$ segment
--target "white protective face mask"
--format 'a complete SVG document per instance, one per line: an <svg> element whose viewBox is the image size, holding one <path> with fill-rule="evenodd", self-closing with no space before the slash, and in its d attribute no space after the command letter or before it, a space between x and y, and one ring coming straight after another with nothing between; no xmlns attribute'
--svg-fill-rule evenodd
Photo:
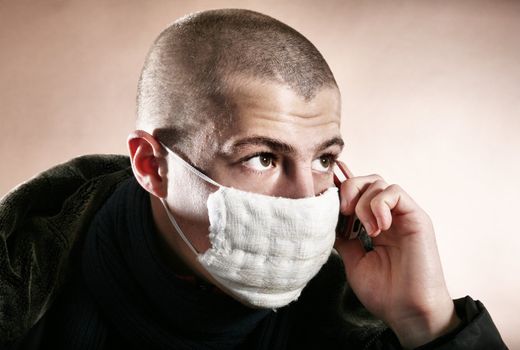
<svg viewBox="0 0 520 350"><path fill-rule="evenodd" d="M217 282L239 301L248 306L260 308L276 308L284 306L298 298L303 288L313 278L328 259L335 240L335 231L339 210L339 200L337 187L331 187L319 196L297 199L275 197L243 191L220 185L187 163L175 153L163 145L173 158L193 173L210 183L220 188L208 196L207 205L210 224L209 231L210 248L204 253L198 253L183 233L169 209L165 200L161 199L171 223L202 265Z"/></svg>

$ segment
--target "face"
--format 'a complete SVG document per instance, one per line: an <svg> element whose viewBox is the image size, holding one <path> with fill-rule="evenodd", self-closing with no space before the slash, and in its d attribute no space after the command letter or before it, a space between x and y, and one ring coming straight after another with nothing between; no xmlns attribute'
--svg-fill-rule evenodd
<svg viewBox="0 0 520 350"><path fill-rule="evenodd" d="M201 147L189 155L191 162L209 177L222 185L260 194L290 198L301 198L315 196L333 185L333 166L344 145L340 135L340 96L337 88L322 88L311 101L306 101L286 86L272 82L267 83L256 80L248 81L232 87L231 101L233 106L233 118L227 127L218 129L208 124L207 130L199 133ZM168 206L174 210L184 232L197 251L204 252L210 247L208 232L209 221L206 204L207 196L217 189L173 161L168 168ZM177 241L178 250L187 249L185 243ZM206 276L206 272L201 268L194 267L201 275ZM185 256L191 256L189 251Z"/></svg>
<svg viewBox="0 0 520 350"><path fill-rule="evenodd" d="M231 87L233 92L230 97L233 107L233 118L226 128L216 129L208 123L207 131L199 133L201 147L190 155L190 160L205 174L222 185L250 192L289 198L301 198L314 196L323 192L333 185L333 166L344 145L340 135L340 96L337 88L322 88L311 101L306 101L287 86L273 82L264 82L250 79ZM217 189L181 166L171 165L169 169L168 204L176 213L184 224L190 240L199 251L205 251L209 246L207 231L209 223L206 204L207 196Z"/></svg>
<svg viewBox="0 0 520 350"><path fill-rule="evenodd" d="M340 97L337 89L328 87L320 90L312 100L306 101L288 87L274 82L263 82L256 80L249 80L234 89L231 99L234 106L232 123L218 138L217 145L211 155L213 160L205 171L213 179L223 185L247 191L269 195L291 198L300 198L313 196L322 192L333 185L332 166L344 146L340 134Z"/></svg>

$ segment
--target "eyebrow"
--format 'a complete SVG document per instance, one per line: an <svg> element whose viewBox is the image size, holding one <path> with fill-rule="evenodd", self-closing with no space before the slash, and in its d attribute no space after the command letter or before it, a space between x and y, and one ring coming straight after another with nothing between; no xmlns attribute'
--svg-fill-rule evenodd
<svg viewBox="0 0 520 350"><path fill-rule="evenodd" d="M274 152L286 154L297 153L294 147L278 139L261 136L253 136L237 140L237 141L230 145L225 145L222 150L222 153L228 155L239 152L243 149L252 146L265 146L274 151ZM319 152L336 145L343 149L344 143L342 138L338 137L334 137L323 142L315 147L315 152Z"/></svg>

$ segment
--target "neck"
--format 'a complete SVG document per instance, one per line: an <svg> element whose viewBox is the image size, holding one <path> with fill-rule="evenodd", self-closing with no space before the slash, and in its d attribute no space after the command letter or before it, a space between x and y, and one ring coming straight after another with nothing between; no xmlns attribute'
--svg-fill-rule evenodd
<svg viewBox="0 0 520 350"><path fill-rule="evenodd" d="M165 211L164 207L158 198L150 194L150 198L153 218L155 224L157 235L158 249L160 253L162 261L175 273L181 275L192 275L207 281L205 272L200 265L192 251L181 238L178 233L170 222ZM189 232L194 225L191 225L180 217L176 215L176 220L188 239L192 242Z"/></svg>
<svg viewBox="0 0 520 350"><path fill-rule="evenodd" d="M207 283L214 285L224 293L234 298L223 286L210 275L198 261L196 256L180 236L171 223L160 200L156 197L150 194L151 205L153 218L157 231L158 232L161 258L175 273L182 275L191 275ZM176 214L173 208L169 207L177 223L189 241L200 254L204 253L210 246L208 235L208 224L202 225L191 222ZM199 228L203 226L203 231Z"/></svg>

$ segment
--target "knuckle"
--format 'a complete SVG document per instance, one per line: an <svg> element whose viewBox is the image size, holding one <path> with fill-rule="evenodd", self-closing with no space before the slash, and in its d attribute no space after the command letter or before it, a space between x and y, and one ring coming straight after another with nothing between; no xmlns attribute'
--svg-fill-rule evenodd
<svg viewBox="0 0 520 350"><path fill-rule="evenodd" d="M377 180L373 183L374 187L383 188L387 187L387 183L382 179L379 179Z"/></svg>
<svg viewBox="0 0 520 350"><path fill-rule="evenodd" d="M358 219L359 217L362 221L365 216L364 210L358 205L355 209L355 213L358 217Z"/></svg>
<svg viewBox="0 0 520 350"><path fill-rule="evenodd" d="M355 178L348 178L342 182L342 187L345 186L352 186L350 185L354 183Z"/></svg>
<svg viewBox="0 0 520 350"><path fill-rule="evenodd" d="M370 206L372 209L376 209L380 207L380 206L384 204L383 199L379 196L375 196L370 202Z"/></svg>
<svg viewBox="0 0 520 350"><path fill-rule="evenodd" d="M392 184L388 186L388 190L395 192L402 192L402 188L398 185L396 184Z"/></svg>
<svg viewBox="0 0 520 350"><path fill-rule="evenodd" d="M377 180L383 180L383 177L378 174L371 174L370 177L375 178Z"/></svg>
<svg viewBox="0 0 520 350"><path fill-rule="evenodd" d="M355 191L355 186L350 182L346 182L350 180L347 180L342 183L340 190L342 196L351 197Z"/></svg>

